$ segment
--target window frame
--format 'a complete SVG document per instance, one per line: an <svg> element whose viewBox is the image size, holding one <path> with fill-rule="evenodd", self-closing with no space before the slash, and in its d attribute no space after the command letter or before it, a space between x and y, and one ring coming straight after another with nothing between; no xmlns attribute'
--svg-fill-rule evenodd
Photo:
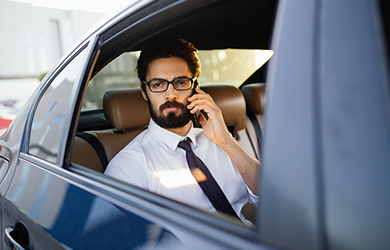
<svg viewBox="0 0 390 250"><path fill-rule="evenodd" d="M200 235L204 238L208 238L220 244L234 246L247 246L251 248L259 244L259 227L251 228L223 215L211 214L193 207L117 180L103 174L70 162L71 151L78 121L86 92L89 78L84 79L83 87L80 91L73 117L72 127L73 133L69 133L64 166L71 173L72 179L76 180L75 185L88 189L90 192L130 211L135 209L160 222L164 225L175 225ZM145 38L155 35L161 31L151 24L153 20L159 23L158 28L172 25L172 21L177 19L168 15L170 7L174 13L181 9L192 17L199 7L197 1L184 1L163 7L165 11L156 12L161 3L150 4L142 11L150 10L140 22L130 23L138 13L133 13L103 32L97 35L97 42L95 50L100 52L94 63L95 67L90 69L90 76L93 76L102 69L101 65L107 65L125 51L130 46L141 43ZM125 39L123 34L136 34ZM195 9L188 6L188 2L197 7ZM202 9L208 2L204 1ZM213 1L212 5L218 1Z"/></svg>
<svg viewBox="0 0 390 250"><path fill-rule="evenodd" d="M86 62L93 58L94 48L97 41L96 37L94 37L84 42L70 53L68 57L55 67L54 69L45 80L44 84L41 85L39 92L32 104L27 118L26 129L24 132L20 152L33 157L38 158L44 161L47 161L60 167L63 165L66 154L67 140L69 134L73 123L73 115L76 105L78 102L76 97L89 74L87 74L90 64ZM70 100L65 113L65 117L58 150L58 154L55 162L48 161L30 152L30 138L32 131L33 122L37 108L42 98L45 94L47 90L56 78L76 57L83 52L86 53L81 63L82 67L75 78L75 82L69 98Z"/></svg>

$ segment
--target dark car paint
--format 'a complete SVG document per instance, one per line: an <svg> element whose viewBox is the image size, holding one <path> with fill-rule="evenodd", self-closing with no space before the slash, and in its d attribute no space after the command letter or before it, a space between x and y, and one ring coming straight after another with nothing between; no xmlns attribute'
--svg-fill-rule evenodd
<svg viewBox="0 0 390 250"><path fill-rule="evenodd" d="M272 85L267 100L264 142L261 211L261 238L283 248L304 249L390 249L390 166L390 111L388 59L386 51L389 47L389 41L384 40L379 1L328 1L285 1L280 3L275 26L273 46L276 52L269 70L271 76L266 80ZM285 207L289 209L275 209Z"/></svg>
<svg viewBox="0 0 390 250"><path fill-rule="evenodd" d="M18 221L27 222L26 226L30 233L31 240L34 244L35 249L62 249L61 245L75 249L91 249L134 248L139 246L174 242L178 240L170 233L156 225L95 195L70 183L59 177L41 169L26 161L22 160L15 173L13 181L7 193L4 221L5 225L14 225ZM118 241L106 241L108 234ZM13 218L17 218L14 222Z"/></svg>

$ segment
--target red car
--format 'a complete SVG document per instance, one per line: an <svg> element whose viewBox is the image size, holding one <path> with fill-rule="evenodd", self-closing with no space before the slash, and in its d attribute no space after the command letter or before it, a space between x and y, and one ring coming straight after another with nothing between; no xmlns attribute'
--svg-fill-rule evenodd
<svg viewBox="0 0 390 250"><path fill-rule="evenodd" d="M11 123L15 117L17 115L13 115L7 114L5 115L0 115L0 134L2 134L2 130L8 128L8 127Z"/></svg>

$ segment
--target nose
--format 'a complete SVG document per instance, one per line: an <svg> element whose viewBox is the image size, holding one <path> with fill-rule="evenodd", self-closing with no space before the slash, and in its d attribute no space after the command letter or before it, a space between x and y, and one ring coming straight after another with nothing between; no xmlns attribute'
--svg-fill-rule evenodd
<svg viewBox="0 0 390 250"><path fill-rule="evenodd" d="M177 99L177 91L178 90L174 89L173 84L168 84L168 88L165 92L165 99L168 100L173 100Z"/></svg>

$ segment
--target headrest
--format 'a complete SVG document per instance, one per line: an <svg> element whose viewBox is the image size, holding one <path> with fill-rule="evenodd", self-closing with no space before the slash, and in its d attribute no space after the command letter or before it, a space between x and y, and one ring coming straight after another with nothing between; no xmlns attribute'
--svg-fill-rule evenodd
<svg viewBox="0 0 390 250"><path fill-rule="evenodd" d="M149 110L147 102L143 99L140 88L135 89L117 90L109 90L104 94L103 101L103 108L106 119L118 130L123 130L148 125L150 118ZM240 130L245 128L245 123L246 111L245 100L239 89L231 85L217 84L219 85L202 85L202 89L212 97L221 110L226 124L234 124L236 130Z"/></svg>
<svg viewBox="0 0 390 250"><path fill-rule="evenodd" d="M222 84L216 85L202 85L200 88L210 95L221 110L226 124L234 124L236 130L241 130L245 128L246 111L245 100L240 90L232 85Z"/></svg>
<svg viewBox="0 0 390 250"><path fill-rule="evenodd" d="M147 102L143 99L140 88L132 88L134 89L116 90L112 90L108 91L104 94L103 101L103 106L104 114L107 120L118 130L122 130L139 127L143 126L148 125L150 119L149 110Z"/></svg>
<svg viewBox="0 0 390 250"><path fill-rule="evenodd" d="M252 84L249 84L242 87L241 90L245 98L246 104L249 110L253 112L255 114L263 114L264 105L265 101L265 84L263 83L256 83Z"/></svg>

